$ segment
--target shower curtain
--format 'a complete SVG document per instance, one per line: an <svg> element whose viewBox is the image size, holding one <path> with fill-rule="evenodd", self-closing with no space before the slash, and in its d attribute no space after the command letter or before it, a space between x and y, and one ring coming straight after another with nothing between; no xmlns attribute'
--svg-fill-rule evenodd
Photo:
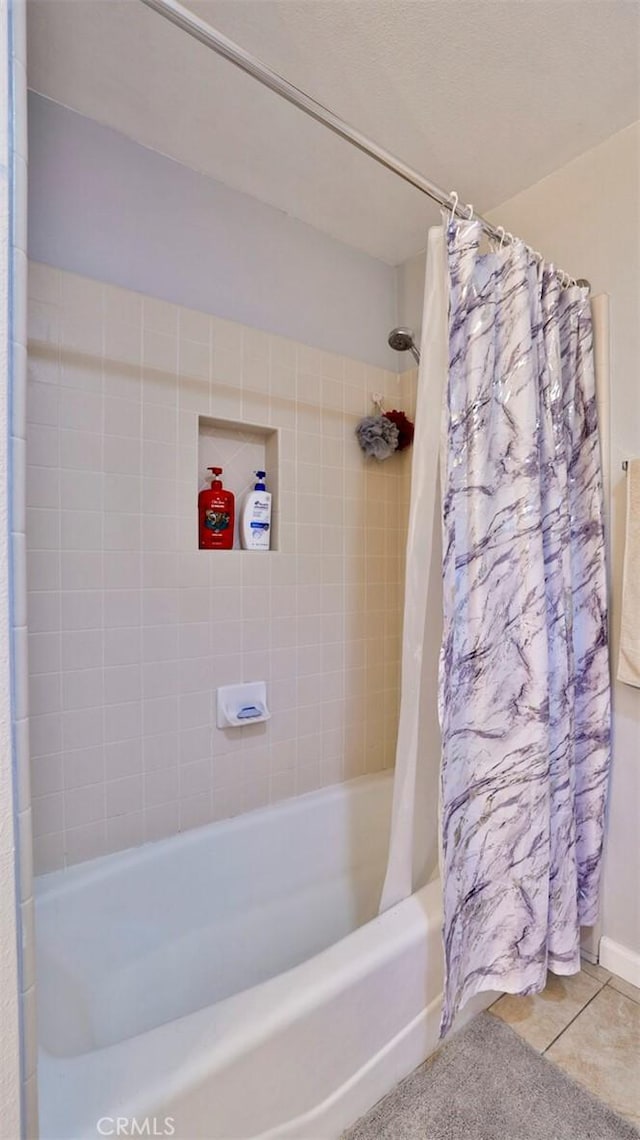
<svg viewBox="0 0 640 1140"><path fill-rule="evenodd" d="M449 1029L459 1005L483 989L525 994L543 989L547 968L564 975L578 971L580 926L596 922L610 752L610 708L602 497L590 307L585 291L574 285L564 289L552 265L538 265L521 241L494 253L480 254L481 223L454 221L445 227L448 291L448 356L441 456L443 543L443 627L439 683L441 739L441 848L446 976L442 1031Z"/></svg>

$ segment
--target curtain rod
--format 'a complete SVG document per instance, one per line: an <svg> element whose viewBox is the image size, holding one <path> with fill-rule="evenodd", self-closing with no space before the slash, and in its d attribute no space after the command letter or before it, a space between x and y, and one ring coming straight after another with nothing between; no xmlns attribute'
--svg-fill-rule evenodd
<svg viewBox="0 0 640 1140"><path fill-rule="evenodd" d="M175 0L141 0L144 4L276 93L436 202L450 210L451 214L466 219L475 218L489 236L508 244L515 240L512 234L494 225L473 210L471 205L460 205L456 192L447 193L391 153L380 146L251 54ZM565 284L575 283L575 279L562 271L557 271ZM542 261L542 255L532 250L535 259ZM582 280L577 283L588 287L588 282Z"/></svg>

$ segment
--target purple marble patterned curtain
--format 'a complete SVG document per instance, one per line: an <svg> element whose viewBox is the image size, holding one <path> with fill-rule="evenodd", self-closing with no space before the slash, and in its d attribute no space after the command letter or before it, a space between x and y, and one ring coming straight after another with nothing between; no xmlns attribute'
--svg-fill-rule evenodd
<svg viewBox="0 0 640 1140"><path fill-rule="evenodd" d="M596 922L610 752L610 706L601 469L597 427L590 304L578 286L563 288L552 266L538 267L522 242L481 256L479 223L455 221L446 227L450 284L449 369L443 466L444 624L439 691L442 738L441 810L446 978L442 1028L447 1031L459 1006L476 992L493 989L523 994L542 990L547 970L568 975L579 970L580 926Z"/></svg>

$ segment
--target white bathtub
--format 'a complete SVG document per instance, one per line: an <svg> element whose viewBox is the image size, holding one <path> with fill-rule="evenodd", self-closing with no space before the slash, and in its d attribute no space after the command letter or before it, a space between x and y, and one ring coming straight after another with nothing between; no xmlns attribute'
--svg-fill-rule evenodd
<svg viewBox="0 0 640 1140"><path fill-rule="evenodd" d="M115 1134L114 1118L135 1118L137 1125L162 1135L167 1117L178 1140L276 1139L331 1140L431 1052L437 1043L442 977L440 890L437 879L382 916L376 914L387 849L392 777L385 774L358 780L39 879L37 895L40 1136L70 1140ZM492 1000L484 994L464 1018Z"/></svg>

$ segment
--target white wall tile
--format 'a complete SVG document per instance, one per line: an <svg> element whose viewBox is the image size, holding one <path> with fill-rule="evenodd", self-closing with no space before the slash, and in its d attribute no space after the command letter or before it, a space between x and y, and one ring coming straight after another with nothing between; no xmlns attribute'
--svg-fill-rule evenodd
<svg viewBox="0 0 640 1140"><path fill-rule="evenodd" d="M29 597L29 628L32 633L55 631L60 629L61 594L56 591L32 591Z"/></svg>
<svg viewBox="0 0 640 1140"><path fill-rule="evenodd" d="M142 760L142 750L139 739L123 740L104 744L104 753L105 775L107 780L122 778L142 772L143 765Z"/></svg>
<svg viewBox="0 0 640 1140"><path fill-rule="evenodd" d="M30 752L32 759L41 757L60 752L62 748L62 718L60 714L38 716L30 716L29 723Z"/></svg>
<svg viewBox="0 0 640 1140"><path fill-rule="evenodd" d="M60 543L61 521L59 513L53 510L34 507L28 507L26 519L28 550L44 550L58 553L60 549Z"/></svg>
<svg viewBox="0 0 640 1140"><path fill-rule="evenodd" d="M65 830L65 859L68 866L85 860L99 857L107 852L105 820L97 819L87 824Z"/></svg>
<svg viewBox="0 0 640 1140"><path fill-rule="evenodd" d="M148 806L144 812L145 832L145 841L149 842L167 837L176 833L179 829L179 802L178 799L155 806Z"/></svg>
<svg viewBox="0 0 640 1140"><path fill-rule="evenodd" d="M105 629L113 629L140 625L142 608L140 591L124 589L104 590L103 601L104 625Z"/></svg>
<svg viewBox="0 0 640 1140"><path fill-rule="evenodd" d="M105 667L114 666L121 666L140 663L142 659L142 645L140 628L135 626L110 629L104 629L103 634L103 658Z"/></svg>
<svg viewBox="0 0 640 1140"><path fill-rule="evenodd" d="M199 761L209 763L211 752L211 729L208 724L189 728L181 727L179 743L179 756L181 764L189 765Z"/></svg>
<svg viewBox="0 0 640 1140"><path fill-rule="evenodd" d="M67 510L63 509L60 513L60 539L62 549L66 551L74 550L89 551L101 550L102 544L103 514L96 510Z"/></svg>
<svg viewBox="0 0 640 1140"><path fill-rule="evenodd" d="M118 437L138 439L140 435L142 414L140 403L131 398L124 398L115 395L104 397L104 430L106 435Z"/></svg>
<svg viewBox="0 0 640 1140"><path fill-rule="evenodd" d="M138 515L141 508L141 497L139 480L137 476L115 473L109 473L104 476L104 508L106 512L123 513L129 515Z"/></svg>
<svg viewBox="0 0 640 1140"><path fill-rule="evenodd" d="M134 701L105 707L104 714L104 735L105 743L109 743L140 738L142 729L142 710L139 702Z"/></svg>
<svg viewBox="0 0 640 1140"><path fill-rule="evenodd" d="M29 708L34 716L42 715L59 711L61 707L60 680L60 673L46 673L36 674L32 672L29 682Z"/></svg>
<svg viewBox="0 0 640 1140"><path fill-rule="evenodd" d="M167 803L174 804L178 798L179 786L179 777L177 768L165 768L146 772L144 778L144 802L146 808L153 807Z"/></svg>
<svg viewBox="0 0 640 1140"><path fill-rule="evenodd" d="M179 591L175 589L147 589L144 593L142 599L142 624L146 627L151 627L176 624L178 620L180 601Z"/></svg>
<svg viewBox="0 0 640 1140"><path fill-rule="evenodd" d="M58 792L50 795L34 796L32 805L33 817L33 833L35 837L62 831L64 826L64 803L62 794Z"/></svg>
<svg viewBox="0 0 640 1140"><path fill-rule="evenodd" d="M59 391L57 385L40 382L34 379L29 383L27 391L27 415L29 423L35 425L45 425L57 427L59 420Z"/></svg>
<svg viewBox="0 0 640 1140"><path fill-rule="evenodd" d="M35 633L30 635L28 639L29 659L29 666L32 676L41 673L59 672L61 665L60 635L56 633Z"/></svg>
<svg viewBox="0 0 640 1140"><path fill-rule="evenodd" d="M179 688L180 694L200 693L206 690L211 691L211 687L215 682L215 676L213 666L215 659L209 656L205 657L185 658L179 662ZM227 672L224 678L231 677L233 681L241 679L241 670L233 655L226 659Z"/></svg>
<svg viewBox="0 0 640 1140"><path fill-rule="evenodd" d="M62 467L80 472L95 470L102 454L103 438L101 434L73 429L61 429L59 437L60 453L60 462ZM106 437L103 444L106 448ZM44 462L41 456L39 462Z"/></svg>
<svg viewBox="0 0 640 1140"><path fill-rule="evenodd" d="M179 667L177 661L162 661L142 664L142 673L143 692L145 699L151 699L174 695L178 689Z"/></svg>
<svg viewBox="0 0 640 1140"><path fill-rule="evenodd" d="M105 513L102 517L102 525L103 545L105 551L125 551L130 552L141 548L141 518L139 514L119 513Z"/></svg>
<svg viewBox="0 0 640 1140"><path fill-rule="evenodd" d="M83 826L104 819L105 813L105 789L103 783L94 783L83 787L69 788L65 794L65 829Z"/></svg>
<svg viewBox="0 0 640 1140"><path fill-rule="evenodd" d="M406 456L378 468L364 461L353 435L357 418L369 410L372 390L399 399L391 374L255 330L40 266L32 266L27 451L28 614L31 656L31 738L36 868L46 870L190 828L392 763L397 715L404 536L408 482ZM199 413L279 426L279 550L259 559L239 550L222 554L197 551L197 422ZM264 678L268 681L272 719L266 726L223 732L215 728L215 688L221 684Z"/></svg>
<svg viewBox="0 0 640 1140"><path fill-rule="evenodd" d="M91 471L84 471L81 476L75 471L63 469L60 473L60 501L66 509L97 511L102 511L103 505L104 480L101 472Z"/></svg>
<svg viewBox="0 0 640 1140"><path fill-rule="evenodd" d="M177 412L174 407L158 403L151 403L143 405L142 428L143 439L159 443L174 443L177 435Z"/></svg>
<svg viewBox="0 0 640 1140"><path fill-rule="evenodd" d="M141 583L141 560L139 550L105 550L101 561L102 581L106 589L137 589Z"/></svg>
<svg viewBox="0 0 640 1140"><path fill-rule="evenodd" d="M178 700L179 715L183 739L190 729L204 727L210 732L211 712L211 693L208 689L204 691L194 690L181 694Z"/></svg>
<svg viewBox="0 0 640 1140"><path fill-rule="evenodd" d="M144 814L141 810L128 814L107 818L106 825L106 846L108 852L114 852L141 844L145 841Z"/></svg>
<svg viewBox="0 0 640 1140"><path fill-rule="evenodd" d="M212 821L213 815L211 791L188 798L181 798L179 805L179 826L181 831L207 824Z"/></svg>
<svg viewBox="0 0 640 1140"><path fill-rule="evenodd" d="M26 561L27 567L27 588L30 598L37 591L59 591L61 582L60 559L58 552L40 551L31 550Z"/></svg>
<svg viewBox="0 0 640 1140"><path fill-rule="evenodd" d="M29 463L50 467L57 467L59 463L60 451L60 437L57 427L43 426L35 422L29 422L27 428L27 455Z"/></svg>
<svg viewBox="0 0 640 1140"><path fill-rule="evenodd" d="M174 695L145 698L142 705L143 725L145 735L167 734L171 733L177 734L179 725L179 698Z"/></svg>
<svg viewBox="0 0 640 1140"><path fill-rule="evenodd" d="M140 444L138 438L125 438L119 435L105 435L103 442L103 468L105 472L129 474L136 474L140 472L141 464L141 457Z"/></svg>
<svg viewBox="0 0 640 1140"><path fill-rule="evenodd" d="M145 721L145 735L143 741L143 769L145 773L149 773L171 769L177 772L178 752L179 746L178 733L166 731L160 735L156 733L157 726L156 722L147 717ZM149 711L145 702L145 714Z"/></svg>
<svg viewBox="0 0 640 1140"><path fill-rule="evenodd" d="M103 429L102 416L103 409L102 395L94 392L87 392L69 388L61 387L59 391L58 410L60 428L69 428L88 432L101 433Z"/></svg>
<svg viewBox="0 0 640 1140"><path fill-rule="evenodd" d="M63 765L61 753L56 755L36 756L32 757L31 787L34 800L53 793L63 791Z"/></svg>
<svg viewBox="0 0 640 1140"><path fill-rule="evenodd" d="M125 701L140 700L142 693L142 687L141 666L137 664L121 665L104 669L104 705L117 704Z"/></svg>
<svg viewBox="0 0 640 1140"><path fill-rule="evenodd" d="M34 870L36 874L44 874L64 867L64 836L63 831L34 838Z"/></svg>
<svg viewBox="0 0 640 1140"><path fill-rule="evenodd" d="M102 595L100 591L92 590L65 591L60 594L60 614L61 628L66 631L97 629L102 628Z"/></svg>
<svg viewBox="0 0 640 1140"><path fill-rule="evenodd" d="M60 579L62 590L67 591L98 589L103 585L103 565L101 551L63 551L60 556Z"/></svg>
<svg viewBox="0 0 640 1140"><path fill-rule="evenodd" d="M108 819L141 811L143 807L143 775L134 775L106 783L106 814Z"/></svg>
<svg viewBox="0 0 640 1140"><path fill-rule="evenodd" d="M66 751L62 760L64 789L83 787L92 784L102 785L105 778L105 767L104 748L100 745L90 747Z"/></svg>
<svg viewBox="0 0 640 1140"><path fill-rule="evenodd" d="M62 747L65 754L70 750L87 748L101 744L103 739L103 719L99 711L91 707L63 711L61 716L62 738Z"/></svg>

